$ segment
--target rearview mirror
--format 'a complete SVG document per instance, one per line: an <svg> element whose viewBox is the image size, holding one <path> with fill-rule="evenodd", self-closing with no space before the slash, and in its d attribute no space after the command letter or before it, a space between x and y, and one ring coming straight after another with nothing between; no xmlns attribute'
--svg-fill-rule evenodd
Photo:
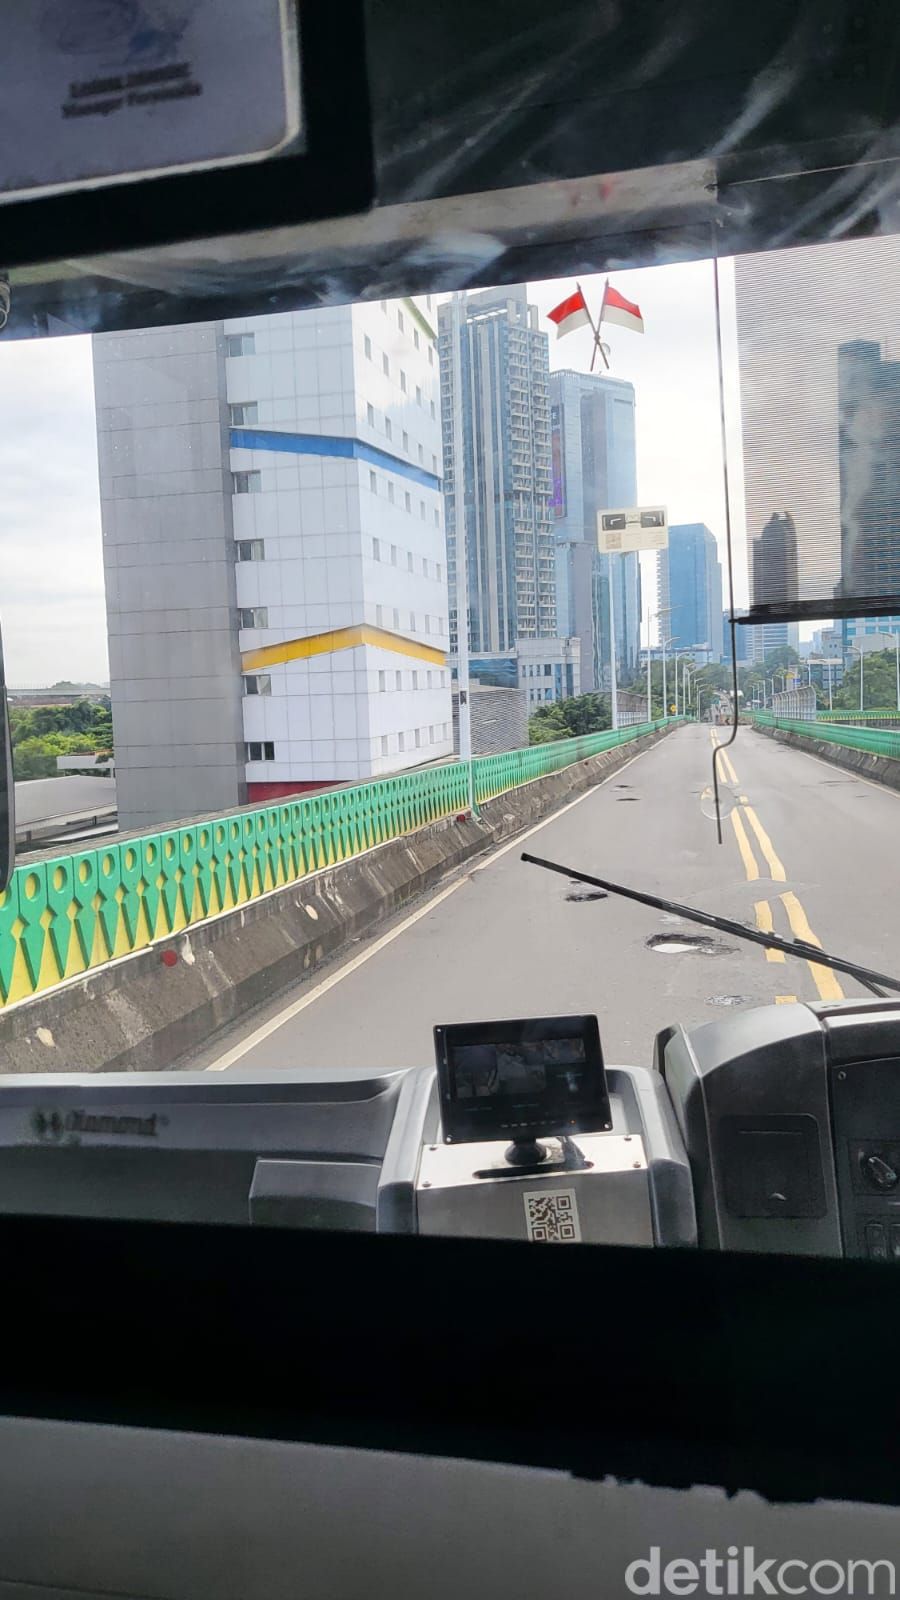
<svg viewBox="0 0 900 1600"><path fill-rule="evenodd" d="M15 797L10 728L7 699L2 639L0 634L0 799L0 892L6 891L15 864Z"/></svg>

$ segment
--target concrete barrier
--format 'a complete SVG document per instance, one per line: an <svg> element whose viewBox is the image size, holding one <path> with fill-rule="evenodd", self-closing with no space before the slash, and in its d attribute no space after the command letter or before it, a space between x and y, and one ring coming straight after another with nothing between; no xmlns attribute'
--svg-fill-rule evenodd
<svg viewBox="0 0 900 1600"><path fill-rule="evenodd" d="M900 761L870 752L843 746L813 735L801 735L791 731L762 725L755 725L754 732L816 755L830 763L900 791Z"/></svg>
<svg viewBox="0 0 900 1600"><path fill-rule="evenodd" d="M352 940L372 932L404 906L434 888L440 879L473 857L534 824L666 735L662 729L509 791L482 806L480 818L443 819L245 904L25 1001L0 1016L0 1071L8 1073L166 1070L248 1012L308 978Z"/></svg>

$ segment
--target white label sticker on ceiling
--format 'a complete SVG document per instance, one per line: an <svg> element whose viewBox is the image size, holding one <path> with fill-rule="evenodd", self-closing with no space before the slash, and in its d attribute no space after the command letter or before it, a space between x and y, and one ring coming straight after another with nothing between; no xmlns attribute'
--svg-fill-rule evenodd
<svg viewBox="0 0 900 1600"><path fill-rule="evenodd" d="M302 134L297 45L285 0L128 0L0 0L3 50L0 59L0 196L5 197L189 168L226 164L274 153Z"/></svg>

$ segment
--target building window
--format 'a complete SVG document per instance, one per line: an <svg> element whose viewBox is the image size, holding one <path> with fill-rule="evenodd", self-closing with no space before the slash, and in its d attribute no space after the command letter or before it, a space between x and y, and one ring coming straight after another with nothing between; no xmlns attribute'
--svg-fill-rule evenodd
<svg viewBox="0 0 900 1600"><path fill-rule="evenodd" d="M424 630L426 634L430 634L431 630L431 617L426 612L424 620Z"/></svg>
<svg viewBox="0 0 900 1600"><path fill-rule="evenodd" d="M416 629L416 616L414 612L410 612L410 631L415 633Z"/></svg>
<svg viewBox="0 0 900 1600"><path fill-rule="evenodd" d="M436 563L436 577L438 581L442 581L442 568L440 563Z"/></svg>
<svg viewBox="0 0 900 1600"><path fill-rule="evenodd" d="M397 314L397 322L398 328L402 333L404 330L404 320L402 312L398 309Z"/></svg>
<svg viewBox="0 0 900 1600"><path fill-rule="evenodd" d="M420 464L424 464L424 449L421 443L418 446L418 459Z"/></svg>
<svg viewBox="0 0 900 1600"><path fill-rule="evenodd" d="M390 503L394 504L395 493L394 484L392 480L388 480L388 498Z"/></svg>
<svg viewBox="0 0 900 1600"><path fill-rule="evenodd" d="M412 671L412 686L413 690L419 690L419 675L418 671Z"/></svg>
<svg viewBox="0 0 900 1600"><path fill-rule="evenodd" d="M436 732L435 725L431 725L429 728L429 741L432 745L435 741L435 734Z"/></svg>
<svg viewBox="0 0 900 1600"><path fill-rule="evenodd" d="M378 686L379 692L385 692L387 687L386 682L386 671L380 670L378 674Z"/></svg>
<svg viewBox="0 0 900 1600"><path fill-rule="evenodd" d="M430 406L430 415L432 420L436 420L436 408L435 401L431 399Z"/></svg>
<svg viewBox="0 0 900 1600"><path fill-rule="evenodd" d="M438 528L440 524L440 520L439 509L435 506L433 516L434 514L434 525ZM438 577L440 577L440 570L438 570Z"/></svg>
<svg viewBox="0 0 900 1600"><path fill-rule="evenodd" d="M275 750L274 743L270 741L256 741L245 744L246 761L250 762L259 761L275 761Z"/></svg>
<svg viewBox="0 0 900 1600"><path fill-rule="evenodd" d="M255 335L251 333L241 333L239 334L226 334L225 339L225 350L226 356L231 357L246 355L251 355L255 353Z"/></svg>
<svg viewBox="0 0 900 1600"><path fill-rule="evenodd" d="M380 561L381 557L380 554L380 541L376 538L372 538L372 553L374 561Z"/></svg>
<svg viewBox="0 0 900 1600"><path fill-rule="evenodd" d="M429 365L433 367L434 361L434 352L433 347L429 345L428 353Z"/></svg>
<svg viewBox="0 0 900 1600"><path fill-rule="evenodd" d="M261 491L261 471L256 470L238 471L232 473L232 488L234 494L254 493Z"/></svg>
<svg viewBox="0 0 900 1600"><path fill-rule="evenodd" d="M268 614L267 607L239 608L239 628L244 629L264 629L268 627Z"/></svg>
<svg viewBox="0 0 900 1600"><path fill-rule="evenodd" d="M383 371L384 375L389 376L390 374L390 364L388 354L383 354L382 361Z"/></svg>
<svg viewBox="0 0 900 1600"><path fill-rule="evenodd" d="M271 695L271 676L268 674L246 675L243 680L244 686L244 694L249 695Z"/></svg>
<svg viewBox="0 0 900 1600"><path fill-rule="evenodd" d="M421 386L417 386L416 391L416 401L419 406L423 406L423 396Z"/></svg>
<svg viewBox="0 0 900 1600"><path fill-rule="evenodd" d="M372 345L370 337L367 334L364 338L364 352L367 359L372 360Z"/></svg>
<svg viewBox="0 0 900 1600"><path fill-rule="evenodd" d="M389 741L388 736L381 736L381 752L382 756L387 756L389 752Z"/></svg>
<svg viewBox="0 0 900 1600"><path fill-rule="evenodd" d="M427 558L423 557L422 562L422 568L423 576L428 577L429 575L429 563Z"/></svg>
<svg viewBox="0 0 900 1600"><path fill-rule="evenodd" d="M383 612L383 605L376 605L376 625L379 627L383 627L384 623Z"/></svg>
<svg viewBox="0 0 900 1600"><path fill-rule="evenodd" d="M405 372L401 370L400 379L401 389L403 393L407 393L407 381Z"/></svg>
<svg viewBox="0 0 900 1600"><path fill-rule="evenodd" d="M395 687L398 692L402 690L402 672L398 669L395 674Z"/></svg>
<svg viewBox="0 0 900 1600"><path fill-rule="evenodd" d="M400 625L400 616L399 609L395 608L393 610L393 626L395 631L399 631Z"/></svg>
<svg viewBox="0 0 900 1600"><path fill-rule="evenodd" d="M402 445L404 452L409 452L409 439L408 432L404 430L402 434Z"/></svg>
<svg viewBox="0 0 900 1600"><path fill-rule="evenodd" d="M398 752L402 754L405 750L405 737L403 732L398 733Z"/></svg>
<svg viewBox="0 0 900 1600"><path fill-rule="evenodd" d="M420 337L418 329L414 329L414 346L416 349L420 349Z"/></svg>
<svg viewBox="0 0 900 1600"><path fill-rule="evenodd" d="M236 427L251 425L258 423L258 402L247 402L229 405L229 421L231 426Z"/></svg>
<svg viewBox="0 0 900 1600"><path fill-rule="evenodd" d="M414 557L412 552L408 552L407 561L407 568L409 572L414 572Z"/></svg>
<svg viewBox="0 0 900 1600"><path fill-rule="evenodd" d="M369 485L371 493L377 493L377 479L375 471L369 471Z"/></svg>
<svg viewBox="0 0 900 1600"><path fill-rule="evenodd" d="M395 545L391 545L391 564L396 567L398 563L398 547Z"/></svg>
<svg viewBox="0 0 900 1600"><path fill-rule="evenodd" d="M386 417L385 420L385 435L388 440L392 440L392 423L390 418Z"/></svg>
<svg viewBox="0 0 900 1600"><path fill-rule="evenodd" d="M548 663L543 665L543 676L548 677L552 675L552 671L551 664ZM610 645L610 650L612 649L612 645Z"/></svg>
<svg viewBox="0 0 900 1600"><path fill-rule="evenodd" d="M433 686L433 673L429 670L427 674L427 686L430 690Z"/></svg>
<svg viewBox="0 0 900 1600"><path fill-rule="evenodd" d="M432 471L435 476L437 476L438 468L437 458L436 454L432 454Z"/></svg>
<svg viewBox="0 0 900 1600"><path fill-rule="evenodd" d="M265 560L265 546L263 540L250 540L248 541L238 541L236 545L236 557L239 562L260 561Z"/></svg>
<svg viewBox="0 0 900 1600"><path fill-rule="evenodd" d="M375 411L373 406L371 403L367 403L367 421L370 427L375 427Z"/></svg>
<svg viewBox="0 0 900 1600"><path fill-rule="evenodd" d="M407 512L411 512L411 496L409 492L405 492L405 509Z"/></svg>
<svg viewBox="0 0 900 1600"><path fill-rule="evenodd" d="M421 748L421 730L417 728L415 731L415 748Z"/></svg>
<svg viewBox="0 0 900 1600"><path fill-rule="evenodd" d="M424 501L420 501L420 516L423 521L426 517L426 506Z"/></svg>

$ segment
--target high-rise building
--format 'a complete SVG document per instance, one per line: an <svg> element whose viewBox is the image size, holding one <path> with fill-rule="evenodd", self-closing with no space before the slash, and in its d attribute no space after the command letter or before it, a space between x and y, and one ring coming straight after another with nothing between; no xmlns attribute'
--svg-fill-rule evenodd
<svg viewBox="0 0 900 1600"><path fill-rule="evenodd" d="M438 359L427 305L408 299L95 337L93 346L112 696L120 825L143 826L317 787L373 778L452 753L447 574L441 485Z"/></svg>
<svg viewBox="0 0 900 1600"><path fill-rule="evenodd" d="M459 505L464 505L467 555L469 647L473 653L486 654L514 649L519 640L554 637L557 633L553 532L550 514L551 466L548 384L548 337L538 327L537 308L528 304L524 285L461 295L441 305L438 313L448 565L450 588L450 651L456 653L457 633L456 570ZM454 317L459 317L460 349L454 350Z"/></svg>
<svg viewBox="0 0 900 1600"><path fill-rule="evenodd" d="M879 343L860 340L842 345L838 351L838 437L840 482L841 578L838 592L858 599L900 594L900 362L883 359Z"/></svg>
<svg viewBox="0 0 900 1600"><path fill-rule="evenodd" d="M692 649L708 652L707 659L716 662L721 661L723 648L722 574L715 537L705 523L670 525L668 547L659 553L658 568L659 610L663 615L661 622L677 650Z"/></svg>
<svg viewBox="0 0 900 1600"><path fill-rule="evenodd" d="M609 685L609 559L597 549L597 511L634 506L636 499L635 393L632 384L619 379L564 370L550 374L550 391L553 480L552 512L556 541L557 615L560 632L579 638L582 689L588 691ZM618 676L624 678L639 670L641 609L640 558L636 553L612 557Z"/></svg>

